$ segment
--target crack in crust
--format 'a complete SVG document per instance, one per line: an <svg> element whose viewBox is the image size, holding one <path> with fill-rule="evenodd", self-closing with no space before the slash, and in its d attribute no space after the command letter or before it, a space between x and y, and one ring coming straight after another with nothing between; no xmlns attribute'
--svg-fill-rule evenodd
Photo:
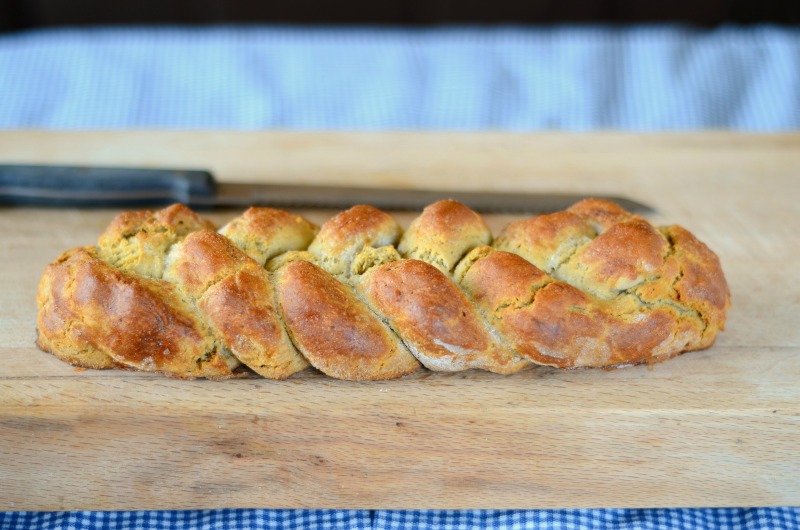
<svg viewBox="0 0 800 530"><path fill-rule="evenodd" d="M339 379L373 380L399 377L421 368L450 371L474 368L509 374L537 364L562 368L609 367L658 362L687 351L709 347L723 328L731 297L716 254L681 226L656 227L612 203L589 198L564 211L510 223L495 240L481 217L455 200L430 204L404 233L391 216L371 206L356 206L330 219L320 229L301 217L271 208L251 208L216 232L213 224L182 204L154 212L126 212L119 215L99 238L98 246L68 250L46 269L38 287L38 346L71 364L92 368L121 368L153 371L176 377L222 379L252 373L279 380L311 366Z"/></svg>

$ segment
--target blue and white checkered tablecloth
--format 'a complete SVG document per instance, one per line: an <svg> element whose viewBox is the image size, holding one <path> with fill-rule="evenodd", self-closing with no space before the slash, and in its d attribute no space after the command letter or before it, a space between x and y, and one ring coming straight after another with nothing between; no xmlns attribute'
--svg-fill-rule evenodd
<svg viewBox="0 0 800 530"><path fill-rule="evenodd" d="M756 27L701 31L675 27L523 29L519 28L404 30L210 27L206 28L63 29L0 35L0 127L91 128L161 127L335 129L428 129L587 130L601 128L644 130L677 130L712 128L771 131L800 128L800 28Z"/></svg>
<svg viewBox="0 0 800 530"><path fill-rule="evenodd" d="M800 28L754 27L702 31L676 27L610 28L477 28L409 30L211 27L205 28L60 29L0 35L0 128L141 128L308 129L585 130L610 128L648 131L717 128L773 132L800 128ZM800 529L800 509L785 507L740 509L453 511L229 510L149 512L0 512L0 530L35 529L306 529L560 529Z"/></svg>
<svg viewBox="0 0 800 530"><path fill-rule="evenodd" d="M23 530L31 528L51 530L85 530L97 528L110 528L122 530L164 530L178 528L198 530L301 530L476 530L489 528L495 530L604 530L608 529L653 530L692 529L735 530L800 529L800 510L791 508L720 509L600 510L440 511L324 510L230 510L139 512L90 512L0 513L0 530Z"/></svg>

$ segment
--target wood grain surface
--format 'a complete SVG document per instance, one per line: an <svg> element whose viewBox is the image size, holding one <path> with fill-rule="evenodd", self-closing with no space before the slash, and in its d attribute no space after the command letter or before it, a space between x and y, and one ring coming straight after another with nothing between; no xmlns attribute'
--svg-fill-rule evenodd
<svg viewBox="0 0 800 530"><path fill-rule="evenodd" d="M66 248L93 243L116 210L0 208L0 298L0 510L119 509L169 509L234 507L399 508L471 508L753 506L800 505L800 135L755 136L724 133L649 135L326 133L143 131L80 132L0 131L0 161L211 168L221 180L542 191L624 195L656 207L653 222L685 225L719 254L734 296L728 326L714 347L657 365L613 371L534 369L508 377L472 371L454 374L419 373L393 382L339 382L308 371L289 380L177 381L143 373L77 370L35 348L35 287L44 267ZM317 223L333 214L328 211L302 211ZM216 211L210 217L221 223L240 212ZM488 220L496 230L509 218L496 215ZM397 216L405 226L411 215Z"/></svg>

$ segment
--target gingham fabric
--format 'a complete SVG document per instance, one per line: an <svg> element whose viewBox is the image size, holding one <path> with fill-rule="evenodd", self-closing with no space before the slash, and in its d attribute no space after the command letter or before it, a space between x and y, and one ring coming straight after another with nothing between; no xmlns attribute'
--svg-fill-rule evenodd
<svg viewBox="0 0 800 530"><path fill-rule="evenodd" d="M194 29L62 29L0 35L0 128L149 128L430 129L581 130L613 128L631 130L680 130L706 128L772 131L800 128L800 28L756 27L701 31L675 27L523 29L519 28L399 30L351 29L285 29L265 27L214 27Z"/></svg>
<svg viewBox="0 0 800 530"><path fill-rule="evenodd" d="M121 530L163 530L176 528L198 530L298 530L302 529L325 530L474 530L482 529L503 530L567 530L606 529L655 530L690 529L729 530L800 529L800 508L754 508L748 509L597 510L477 511L392 511L270 510L223 510L144 512L94 512L0 513L0 530L25 530L33 528L45 530L86 530L98 528Z"/></svg>
<svg viewBox="0 0 800 530"><path fill-rule="evenodd" d="M582 130L609 128L636 130L676 130L720 127L759 131L800 129L800 30L765 27L698 31L672 27L617 29L603 28L380 30L250 28L49 30L0 35L0 128L147 128L433 129ZM746 509L449 511L235 510L144 512L0 512L0 530L165 529L530 529L727 529L800 529L800 508Z"/></svg>

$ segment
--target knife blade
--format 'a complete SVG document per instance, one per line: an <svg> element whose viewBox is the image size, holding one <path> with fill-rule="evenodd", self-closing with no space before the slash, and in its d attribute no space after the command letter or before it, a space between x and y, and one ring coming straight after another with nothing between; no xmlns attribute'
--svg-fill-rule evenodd
<svg viewBox="0 0 800 530"><path fill-rule="evenodd" d="M521 193L417 189L402 189L284 184L219 183L209 171L193 169L166 169L9 164L0 166L0 204L11 205L62 207L131 207L183 203L196 208L267 206L283 208L346 208L358 204L368 204L387 210L419 210L440 199L455 199L480 212L495 213L542 213L562 210L590 195L569 193ZM629 211L654 211L646 205L623 197L591 195L613 201Z"/></svg>

